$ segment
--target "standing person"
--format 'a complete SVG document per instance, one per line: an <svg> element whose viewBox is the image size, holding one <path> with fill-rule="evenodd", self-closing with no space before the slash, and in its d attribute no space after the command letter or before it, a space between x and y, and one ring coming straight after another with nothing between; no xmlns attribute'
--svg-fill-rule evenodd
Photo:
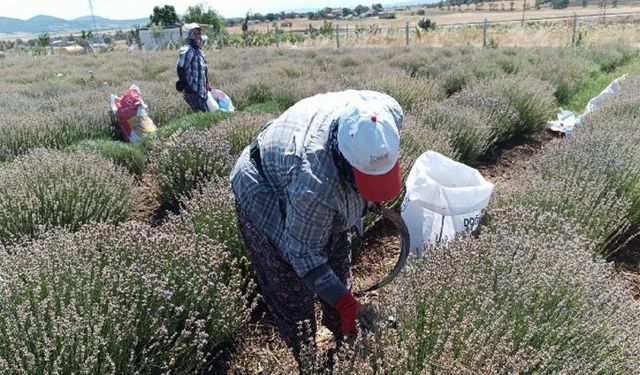
<svg viewBox="0 0 640 375"><path fill-rule="evenodd" d="M315 295L320 296L323 312L323 324L333 332L339 344L344 337L355 335L359 304L351 292L351 229L362 228L362 219L371 203L391 200L399 194L401 187L399 156L399 134L403 121L403 112L398 102L388 95L372 91L347 91L317 95L300 101L263 129L254 142L243 151L231 174L231 184L236 200L238 222L264 301L274 316L281 336L299 361L301 345L312 341L316 331L314 312ZM309 323L306 330L299 327L305 322Z"/></svg>
<svg viewBox="0 0 640 375"><path fill-rule="evenodd" d="M176 83L176 89L182 93L185 100L191 107L194 112L200 111L204 112L208 111L207 104L207 95L210 88L208 78L208 70L206 56L202 49L204 41L200 25L196 23L185 24L185 29L187 32L187 43L180 49L179 56L177 63L177 72L179 79Z"/></svg>

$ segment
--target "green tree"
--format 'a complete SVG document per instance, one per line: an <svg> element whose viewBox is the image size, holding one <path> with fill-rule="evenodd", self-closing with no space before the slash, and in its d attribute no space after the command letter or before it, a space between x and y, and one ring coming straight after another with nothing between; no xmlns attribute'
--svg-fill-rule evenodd
<svg viewBox="0 0 640 375"><path fill-rule="evenodd" d="M195 22L201 24L209 25L212 32L216 33L224 28L224 18L218 14L215 10L208 6L202 3L193 6L189 6L182 20L186 23L190 23Z"/></svg>
<svg viewBox="0 0 640 375"><path fill-rule="evenodd" d="M359 15L368 11L369 9L369 7L363 5L359 5L354 8L354 12L358 15Z"/></svg>
<svg viewBox="0 0 640 375"><path fill-rule="evenodd" d="M153 9L153 12L150 16L150 25L169 25L174 24L179 22L179 19L176 13L174 6L168 5L164 5L164 7L155 6Z"/></svg>
<svg viewBox="0 0 640 375"><path fill-rule="evenodd" d="M436 25L435 22L434 22L427 18L424 18L418 21L418 27L423 30L427 31L433 29L435 29Z"/></svg>
<svg viewBox="0 0 640 375"><path fill-rule="evenodd" d="M371 8L375 11L378 12L384 11L383 10L383 5L382 7L381 3L375 3L377 4L373 4Z"/></svg>
<svg viewBox="0 0 640 375"><path fill-rule="evenodd" d="M50 42L51 42L50 37L47 32L43 34L39 34L37 38L37 45L40 47L45 47L49 46Z"/></svg>
<svg viewBox="0 0 640 375"><path fill-rule="evenodd" d="M93 36L92 32L90 31L81 30L81 35L78 41L77 41L79 45L83 47L85 53L89 52L90 46L89 41Z"/></svg>

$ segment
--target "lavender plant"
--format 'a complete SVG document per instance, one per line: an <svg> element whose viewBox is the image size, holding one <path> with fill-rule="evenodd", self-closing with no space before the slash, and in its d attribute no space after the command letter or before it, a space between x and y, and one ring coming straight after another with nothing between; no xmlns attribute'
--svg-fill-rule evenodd
<svg viewBox="0 0 640 375"><path fill-rule="evenodd" d="M532 64L524 70L524 73L533 75L553 85L554 89L553 95L560 105L567 105L575 92L579 91L582 86L587 82L589 75L594 73L597 68L592 64L575 59L569 59L565 57L547 57L543 64Z"/></svg>
<svg viewBox="0 0 640 375"><path fill-rule="evenodd" d="M174 233L192 233L203 234L226 246L228 252L235 257L240 258L245 257L244 244L237 226L235 200L227 179L219 178L214 178L203 186L201 190L193 194L192 198L182 202L182 209L178 215L171 215L163 227L168 231Z"/></svg>
<svg viewBox="0 0 640 375"><path fill-rule="evenodd" d="M71 154L45 149L37 149L0 168L0 242L12 242L23 236L31 236L40 231L55 227L62 227L74 230L87 222L121 222L127 219L132 207L136 188L132 177L122 167L117 167L109 160L97 155L83 153Z"/></svg>
<svg viewBox="0 0 640 375"><path fill-rule="evenodd" d="M362 335L353 352L349 352L340 357L333 373L462 373L612 373L631 374L639 371L636 359L640 349L640 321L635 303L628 296L628 291L604 261L593 261L588 250L592 245L569 226L563 224L563 218L551 213L534 214L531 208L512 207L497 214L492 230L484 231L477 239L467 235L443 246L429 248L425 258L415 260L404 276L391 291L392 308L388 310L397 320L394 326L386 326L375 341Z"/></svg>
<svg viewBox="0 0 640 375"><path fill-rule="evenodd" d="M120 226L98 225L88 226L75 233L60 231L28 245L6 248L0 257L3 280L0 289L0 371L4 373L42 374L47 373L139 374L143 373L188 374L210 371L211 362L222 347L236 336L247 323L252 306L247 297L253 290L253 284L238 273L244 261L233 257L221 246L202 236L169 233L137 223L128 223Z"/></svg>
<svg viewBox="0 0 640 375"><path fill-rule="evenodd" d="M490 112L484 111L480 108L468 106L457 106L449 100L446 100L438 103L433 103L426 105L420 116L423 126L448 132L451 145L461 161L472 166L481 158L496 139L489 116Z"/></svg>
<svg viewBox="0 0 640 375"><path fill-rule="evenodd" d="M170 210L177 211L180 199L184 196L190 197L193 191L215 176L224 177L228 175L232 164L229 141L215 128L209 131L198 131L189 129L180 134L174 135L166 142L155 144L151 154L152 167L158 182L158 197L162 205Z"/></svg>
<svg viewBox="0 0 640 375"><path fill-rule="evenodd" d="M262 126L269 120L273 120L276 115L262 114L242 113L220 122L216 128L228 141L230 145L230 153L233 158L237 158L247 145L254 141Z"/></svg>
<svg viewBox="0 0 640 375"><path fill-rule="evenodd" d="M451 106L459 108L464 107L472 107L481 110L483 119L487 121L486 125L490 127L492 132L495 136L495 143L501 143L510 141L515 135L521 123L517 112L504 98L487 96L486 94L465 89L457 93L451 97L449 103Z"/></svg>
<svg viewBox="0 0 640 375"><path fill-rule="evenodd" d="M471 86L472 90L476 91L490 97L500 97L507 101L509 105L516 109L521 122L521 126L517 131L516 136L532 134L543 129L548 119L552 116L556 109L556 104L553 94L554 90L550 84L533 77L524 76L520 77L504 76L506 77L496 78L491 80L479 81Z"/></svg>
<svg viewBox="0 0 640 375"><path fill-rule="evenodd" d="M586 148L575 139L576 145L571 144L557 146L544 156L534 160L532 167L516 176L512 182L496 195L495 206L504 208L516 205L522 205L547 211L557 212L567 220L570 225L576 225L581 235L592 240L596 245L597 251L606 252L611 239L624 232L630 225L628 214L633 201L616 191L616 179L612 179L609 174L615 167L594 148ZM629 178L638 173L631 170L623 171L619 178Z"/></svg>

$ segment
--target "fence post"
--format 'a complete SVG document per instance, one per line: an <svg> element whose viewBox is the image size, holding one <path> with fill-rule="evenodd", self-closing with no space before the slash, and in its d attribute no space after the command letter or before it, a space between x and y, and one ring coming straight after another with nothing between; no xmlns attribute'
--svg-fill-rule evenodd
<svg viewBox="0 0 640 375"><path fill-rule="evenodd" d="M347 23L346 30L346 38L348 38L349 34L349 27Z"/></svg>
<svg viewBox="0 0 640 375"><path fill-rule="evenodd" d="M573 48L574 47L576 46L576 40L577 22L578 22L577 15L578 14L574 13L574 18L572 34L572 40L571 44Z"/></svg>
<svg viewBox="0 0 640 375"><path fill-rule="evenodd" d="M336 44L338 50L340 47L339 30L339 25L336 25Z"/></svg>
<svg viewBox="0 0 640 375"><path fill-rule="evenodd" d="M409 22L406 22L405 30L406 42L407 47L409 44Z"/></svg>
<svg viewBox="0 0 640 375"><path fill-rule="evenodd" d="M220 48L223 48L224 44L224 36L223 31L221 28L218 35L219 43Z"/></svg>
<svg viewBox="0 0 640 375"><path fill-rule="evenodd" d="M487 31L488 25L487 18L484 18L483 31L483 47L487 47Z"/></svg>
<svg viewBox="0 0 640 375"><path fill-rule="evenodd" d="M280 31L276 26L275 33L276 43L276 47L279 48L280 44Z"/></svg>

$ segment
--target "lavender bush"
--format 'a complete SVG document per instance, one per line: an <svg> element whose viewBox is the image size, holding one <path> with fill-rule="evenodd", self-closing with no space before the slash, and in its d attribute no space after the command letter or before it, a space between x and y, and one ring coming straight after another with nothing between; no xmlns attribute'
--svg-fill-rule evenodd
<svg viewBox="0 0 640 375"><path fill-rule="evenodd" d="M521 122L520 127L515 135L527 135L543 130L547 120L551 118L556 109L556 103L553 95L554 91L553 87L548 83L534 77L520 76L517 77L506 76L484 81L479 81L471 86L472 90L490 97L500 97L505 99L509 105L516 109Z"/></svg>
<svg viewBox="0 0 640 375"><path fill-rule="evenodd" d="M463 237L445 246L429 248L426 258L415 260L404 276L391 291L392 308L385 312L396 317L396 325L384 327L377 340L362 338L356 345L356 354L347 353L341 359L333 373L461 373L609 373L632 374L640 370L636 361L640 348L640 320L635 302L628 297L628 290L613 272L612 267L602 261L594 262L586 248L593 246L563 222L562 218L550 213L534 214L531 208L510 207L497 215L492 230L483 232L478 238Z"/></svg>
<svg viewBox="0 0 640 375"><path fill-rule="evenodd" d="M452 148L454 149L460 160L460 161L473 166L485 153L490 146L495 142L496 138L493 132L492 126L489 116L489 112L477 107L465 106L456 106L449 99L438 103L426 104L421 116L423 126L448 132Z"/></svg>
<svg viewBox="0 0 640 375"><path fill-rule="evenodd" d="M232 160L230 154L230 144L216 128L209 131L198 131L189 129L180 134L173 135L170 139L162 143L156 143L152 151L151 157L152 167L158 182L158 198L163 206L174 211L178 209L180 199L184 196L189 197L193 191L215 176L227 177L232 165Z"/></svg>
<svg viewBox="0 0 640 375"><path fill-rule="evenodd" d="M454 108L472 107L482 111L482 117L487 121L486 125L490 127L492 132L495 136L495 143L501 143L510 141L517 132L521 122L518 113L504 98L487 96L486 94L464 89L451 97L447 103Z"/></svg>
<svg viewBox="0 0 640 375"><path fill-rule="evenodd" d="M214 178L205 185L189 199L182 202L182 209L178 215L171 215L163 226L168 231L174 233L192 233L203 234L221 244L225 245L229 253L238 258L245 257L244 244L239 231L236 220L235 200L227 179L219 178Z"/></svg>
<svg viewBox="0 0 640 375"><path fill-rule="evenodd" d="M135 223L128 223L117 227L105 225L87 226L77 233L59 232L28 245L4 249L0 259L3 280L0 289L0 370L4 373L41 374L45 373L140 374L189 374L205 371L223 344L233 339L247 323L252 306L247 297L254 286L237 272L243 261L233 257L221 246L201 236L169 233Z"/></svg>
<svg viewBox="0 0 640 375"><path fill-rule="evenodd" d="M230 145L230 153L235 164L235 159L240 155L244 148L253 142L258 134L262 125L268 121L273 119L279 115L240 113L238 115L220 122L216 128L228 141Z"/></svg>
<svg viewBox="0 0 640 375"><path fill-rule="evenodd" d="M73 230L86 223L93 222L120 222L126 220L132 208L136 188L132 177L121 167L117 167L109 160L97 155L83 153L71 154L43 149L37 149L0 168L0 242L11 242L22 236L29 236L52 227L63 227Z"/></svg>

